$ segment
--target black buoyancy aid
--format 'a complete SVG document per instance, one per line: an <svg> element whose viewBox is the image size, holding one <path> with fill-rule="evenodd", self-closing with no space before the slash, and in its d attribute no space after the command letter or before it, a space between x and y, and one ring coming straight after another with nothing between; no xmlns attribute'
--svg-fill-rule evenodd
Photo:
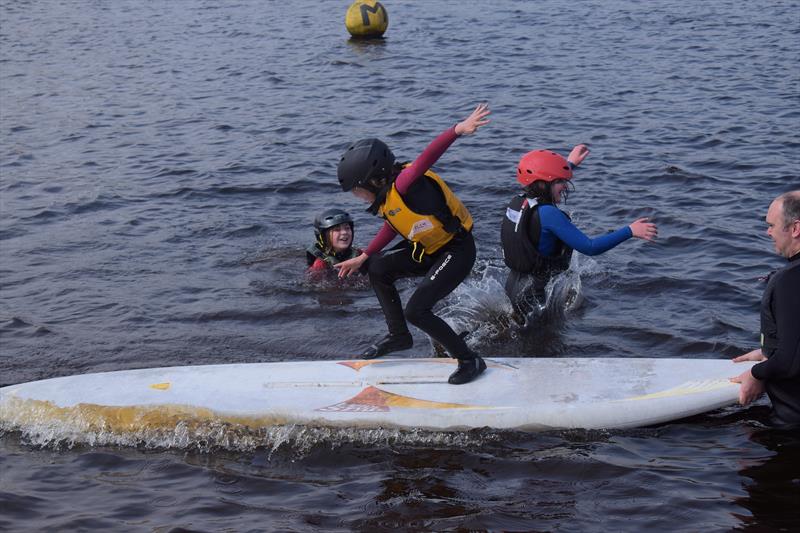
<svg viewBox="0 0 800 533"><path fill-rule="evenodd" d="M383 201L377 210L377 214L384 218L394 229L397 233L414 244L420 258L422 254L432 254L448 243L456 233L462 230L471 231L473 224L473 220L468 210L438 175L429 170L424 175L414 181L405 195L400 195L393 183L389 188Z"/></svg>
<svg viewBox="0 0 800 533"><path fill-rule="evenodd" d="M766 357L772 356L776 351L778 347L778 341L777 320L774 314L773 307L773 303L776 287L779 282L780 278L788 274L790 270L796 269L800 268L800 260L796 260L774 272L769 276L765 290L762 297L760 309L761 338L760 341L762 352Z"/></svg>
<svg viewBox="0 0 800 533"><path fill-rule="evenodd" d="M306 253L306 257L308 266L311 266L315 261L318 258L322 260L331 266L356 257L362 253L353 246L342 252L336 253L331 253L324 250L320 247L318 243L314 243L307 248Z"/></svg>
<svg viewBox="0 0 800 533"><path fill-rule="evenodd" d="M514 197L508 205L501 226L501 241L505 264L513 270L524 273L549 274L565 271L569 266L573 249L559 240L554 256L544 256L538 250L541 231L541 224L538 211L538 207L543 204L538 203L536 199L527 198L523 193Z"/></svg>

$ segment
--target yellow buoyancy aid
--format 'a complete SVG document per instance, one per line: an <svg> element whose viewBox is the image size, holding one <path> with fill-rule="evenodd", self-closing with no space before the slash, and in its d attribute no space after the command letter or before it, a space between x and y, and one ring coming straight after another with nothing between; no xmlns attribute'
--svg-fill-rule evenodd
<svg viewBox="0 0 800 533"><path fill-rule="evenodd" d="M450 241L455 233L448 232L444 227L445 221L440 220L435 214L421 214L413 211L404 200L393 184L378 212L400 235L415 244L415 251L420 244L426 254L432 254ZM454 194L443 180L435 173L429 170L420 179L430 178L441 190L446 201L447 207L452 215L457 218L463 228L470 232L473 225L473 220L468 210Z"/></svg>

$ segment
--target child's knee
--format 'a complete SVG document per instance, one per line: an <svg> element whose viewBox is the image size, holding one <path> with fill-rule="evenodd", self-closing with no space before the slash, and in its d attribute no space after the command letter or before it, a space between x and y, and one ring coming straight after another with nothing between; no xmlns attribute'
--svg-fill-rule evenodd
<svg viewBox="0 0 800 533"><path fill-rule="evenodd" d="M418 327L423 323L426 316L430 313L430 309L422 306L416 305L412 302L406 305L404 312L406 318L408 322Z"/></svg>

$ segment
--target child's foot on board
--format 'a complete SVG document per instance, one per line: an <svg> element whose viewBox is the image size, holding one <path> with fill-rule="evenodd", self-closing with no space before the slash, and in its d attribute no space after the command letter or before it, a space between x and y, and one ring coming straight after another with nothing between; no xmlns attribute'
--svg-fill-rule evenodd
<svg viewBox="0 0 800 533"><path fill-rule="evenodd" d="M362 359L372 359L395 352L411 348L413 345L413 339L410 333L397 335L389 334L376 343L372 345L363 352L361 356Z"/></svg>
<svg viewBox="0 0 800 533"><path fill-rule="evenodd" d="M458 369L449 377L448 382L455 385L468 383L478 377L487 368L483 359L478 355L473 352L473 357L468 359L458 359Z"/></svg>

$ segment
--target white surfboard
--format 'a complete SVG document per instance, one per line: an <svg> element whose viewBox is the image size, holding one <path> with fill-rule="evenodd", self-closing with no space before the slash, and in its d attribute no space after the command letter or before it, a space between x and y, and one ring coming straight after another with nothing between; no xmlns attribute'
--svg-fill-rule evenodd
<svg viewBox="0 0 800 533"><path fill-rule="evenodd" d="M735 364L728 360L624 358L486 358L488 369L476 381L460 386L449 385L446 378L456 369L454 359L390 359L242 364L157 368L61 377L0 388L0 428L25 431L26 426L48 424L65 432L98 431L122 434L150 429L169 430L180 424L216 422L255 428L292 424L316 426L419 428L435 430L459 430L484 427L536 431L564 428L627 428L651 425L686 417L736 403L739 387L727 378L740 374L753 363Z"/></svg>

